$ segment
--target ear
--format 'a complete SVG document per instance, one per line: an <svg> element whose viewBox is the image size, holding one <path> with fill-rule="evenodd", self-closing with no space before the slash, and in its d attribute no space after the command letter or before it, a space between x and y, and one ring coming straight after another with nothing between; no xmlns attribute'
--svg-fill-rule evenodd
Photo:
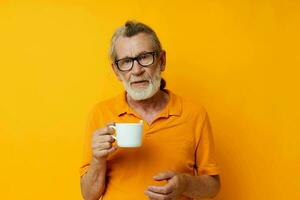
<svg viewBox="0 0 300 200"><path fill-rule="evenodd" d="M116 76L119 81L122 81L119 74L117 69L114 63L111 63L111 66Z"/></svg>
<svg viewBox="0 0 300 200"><path fill-rule="evenodd" d="M165 70L166 62L166 51L162 50L162 52L160 54L160 59L159 60L160 64L161 72Z"/></svg>

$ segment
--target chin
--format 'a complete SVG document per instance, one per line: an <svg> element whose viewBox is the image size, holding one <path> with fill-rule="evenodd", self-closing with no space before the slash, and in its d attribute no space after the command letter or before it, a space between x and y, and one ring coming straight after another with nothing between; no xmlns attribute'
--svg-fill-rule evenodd
<svg viewBox="0 0 300 200"><path fill-rule="evenodd" d="M153 89L149 90L145 89L139 90L129 89L127 90L126 90L129 95L132 99L137 101L144 100L151 98L157 91L153 91Z"/></svg>

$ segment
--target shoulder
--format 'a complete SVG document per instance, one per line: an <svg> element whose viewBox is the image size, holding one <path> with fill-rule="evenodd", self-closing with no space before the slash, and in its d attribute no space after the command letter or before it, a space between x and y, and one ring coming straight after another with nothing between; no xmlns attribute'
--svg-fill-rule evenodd
<svg viewBox="0 0 300 200"><path fill-rule="evenodd" d="M93 105L92 110L93 113L98 113L98 114L109 111L114 112L112 111L117 111L118 109L121 105L123 101L124 93L117 95L113 97L108 98L97 102Z"/></svg>
<svg viewBox="0 0 300 200"><path fill-rule="evenodd" d="M197 102L193 101L187 97L184 97L173 93L173 94L181 106L181 111L182 117L189 118L187 119L195 118L199 119L203 121L206 117L207 113L207 111L205 107L201 102Z"/></svg>

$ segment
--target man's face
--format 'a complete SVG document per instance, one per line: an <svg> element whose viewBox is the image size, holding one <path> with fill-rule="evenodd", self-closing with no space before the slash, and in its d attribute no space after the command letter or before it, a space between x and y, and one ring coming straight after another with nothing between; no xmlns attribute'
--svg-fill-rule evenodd
<svg viewBox="0 0 300 200"><path fill-rule="evenodd" d="M151 97L159 90L161 78L161 71L163 71L165 66L165 52L161 52L160 55L154 55L154 63L146 67L141 66L136 59L133 63L132 70L124 72L119 70L115 64L112 65L113 69L119 80L121 80L128 94L135 100L142 100L147 99ZM117 59L130 58L145 54L145 53L154 51L152 43L150 36L144 33L140 33L136 35L131 37L119 37L116 42L115 49L117 55Z"/></svg>

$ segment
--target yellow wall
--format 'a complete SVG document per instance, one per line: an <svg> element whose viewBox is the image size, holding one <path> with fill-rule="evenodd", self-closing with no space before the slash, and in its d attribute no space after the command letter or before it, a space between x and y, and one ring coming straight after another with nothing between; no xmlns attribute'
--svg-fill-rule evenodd
<svg viewBox="0 0 300 200"><path fill-rule="evenodd" d="M222 169L222 190L216 199L221 200L265 200L300 199L299 121L300 117L299 100L299 71L300 66L299 43L299 4L296 0L284 1L266 0L222 1L218 0L194 1L189 0L181 1L138 0L134 1L66 0L40 1L12 1L0 0L0 7L0 146L1 164L0 199L24 199L28 200L39 199L80 199L78 169L81 161L83 132L89 110L97 101L117 94L122 88L113 75L108 62L107 50L110 37L114 29L128 19L136 19L151 25L158 33L167 52L167 68L164 74L169 88L180 94L205 105L210 114L214 130L219 163Z"/></svg>

